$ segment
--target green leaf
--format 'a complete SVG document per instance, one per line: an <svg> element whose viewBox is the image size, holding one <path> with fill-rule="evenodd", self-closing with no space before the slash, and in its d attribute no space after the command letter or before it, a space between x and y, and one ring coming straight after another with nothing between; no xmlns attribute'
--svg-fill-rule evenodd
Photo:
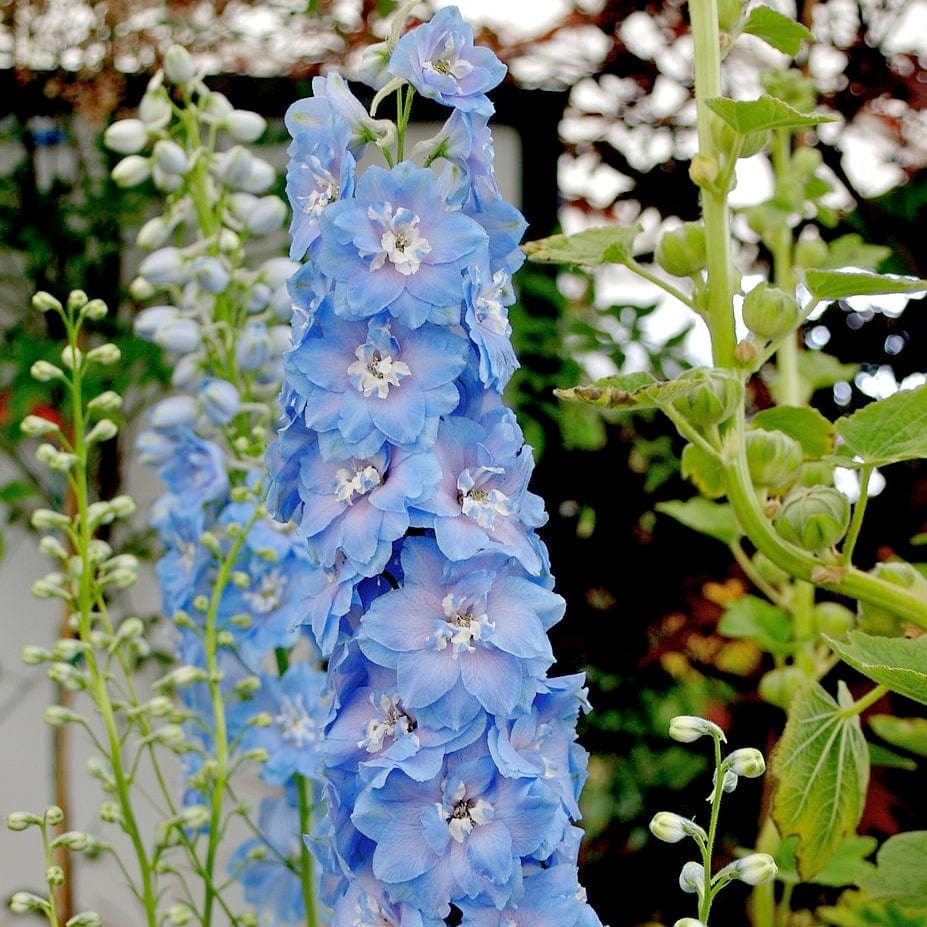
<svg viewBox="0 0 927 927"><path fill-rule="evenodd" d="M739 538L741 533L734 513L729 505L714 502L702 497L695 497L686 501L674 500L658 503L655 507L658 511L670 516L686 526L716 539L729 546Z"/></svg>
<svg viewBox="0 0 927 927"><path fill-rule="evenodd" d="M704 496L710 499L718 499L725 495L726 489L724 474L720 461L717 456L711 454L698 445L690 444L684 446L681 456L680 467L680 472L683 477L690 480Z"/></svg>
<svg viewBox="0 0 927 927"><path fill-rule="evenodd" d="M773 47L791 57L795 57L801 49L802 42L813 40L813 34L802 24L765 5L752 9L741 31L757 36Z"/></svg>
<svg viewBox="0 0 927 927"><path fill-rule="evenodd" d="M815 391L833 386L837 382L852 381L859 370L859 364L841 364L833 355L820 351L808 351L799 352L799 386L801 394L798 398L800 403L809 403ZM777 403L784 403L793 384L791 380L783 379L775 370L769 377L769 388Z"/></svg>
<svg viewBox="0 0 927 927"><path fill-rule="evenodd" d="M765 95L755 100L741 101L723 97L712 98L706 101L707 106L741 136L776 128L802 129L833 121L833 117L823 114L801 113L780 99Z"/></svg>
<svg viewBox="0 0 927 927"><path fill-rule="evenodd" d="M884 246L867 243L858 233L849 233L833 240L828 243L828 251L827 268L834 269L844 267L852 267L874 269L893 254L891 248Z"/></svg>
<svg viewBox="0 0 927 927"><path fill-rule="evenodd" d="M745 595L731 602L726 608L718 624L718 631L725 636L752 640L768 652L784 654L791 651L790 641L792 634L792 623L787 614L766 600L750 595Z"/></svg>
<svg viewBox="0 0 927 927"><path fill-rule="evenodd" d="M615 409L639 406L646 408L655 408L658 404L648 400L647 396L641 392L644 388L659 383L650 373L638 372L633 374L608 377L597 381L589 386L580 386L564 389L555 389L553 394L562 399L580 402L600 407Z"/></svg>
<svg viewBox="0 0 927 927"><path fill-rule="evenodd" d="M844 443L839 449L841 455L860 458L847 464L851 466L882 466L900 461L927 457L927 385L913 389L900 391L883 399L871 402L849 416L840 418L835 423L836 433Z"/></svg>
<svg viewBox="0 0 927 927"><path fill-rule="evenodd" d="M858 884L871 898L889 900L904 909L927 910L927 830L905 832L891 837L884 843L877 854L875 867L862 871L859 876Z"/></svg>
<svg viewBox="0 0 927 927"><path fill-rule="evenodd" d="M779 430L789 435L800 443L806 458L817 459L830 452L833 447L834 425L815 409L805 406L788 406L780 405L756 413L751 420L751 425L768 430Z"/></svg>
<svg viewBox="0 0 927 927"><path fill-rule="evenodd" d="M876 850L878 843L875 837L854 835L843 839L838 846L834 855L814 878L814 883L835 888L855 884L860 870L864 867L866 858Z"/></svg>
<svg viewBox="0 0 927 927"><path fill-rule="evenodd" d="M854 834L863 810L869 775L868 751L857 714L843 712L840 705L818 684L811 682L797 691L792 701L785 729L770 758L770 769L774 782L772 816L782 836L798 835L799 841L796 850L798 870L803 881L810 881L822 870L845 836ZM839 693L842 701L852 701L842 681Z"/></svg>
<svg viewBox="0 0 927 927"><path fill-rule="evenodd" d="M631 258L634 239L642 230L640 223L630 227L603 227L584 230L570 235L559 234L523 244L522 249L530 260L537 262L595 266L605 264L626 264Z"/></svg>
<svg viewBox="0 0 927 927"><path fill-rule="evenodd" d="M927 757L927 719L921 718L899 718L892 715L880 714L869 716L867 720L874 733L879 737L893 746L921 756Z"/></svg>
<svg viewBox="0 0 927 927"><path fill-rule="evenodd" d="M927 704L927 634L916 638L874 636L858 630L852 630L841 640L827 638L828 644L841 659L867 677L921 704Z"/></svg>
<svg viewBox="0 0 927 927"><path fill-rule="evenodd" d="M807 269L804 275L804 283L815 300L831 300L859 296L886 294L913 294L927 290L927 280L918 278L893 275L881 275L873 273L857 271Z"/></svg>

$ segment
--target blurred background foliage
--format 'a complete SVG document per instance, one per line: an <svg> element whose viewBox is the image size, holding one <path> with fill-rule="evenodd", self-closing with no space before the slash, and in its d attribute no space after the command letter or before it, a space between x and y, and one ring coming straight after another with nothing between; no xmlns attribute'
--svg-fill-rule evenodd
<svg viewBox="0 0 927 927"><path fill-rule="evenodd" d="M749 640L722 637L716 628L724 607L749 589L726 549L659 512L659 503L694 495L679 471L680 442L666 420L641 413L608 414L557 402L552 391L615 371L647 370L666 378L700 360L701 326L611 269L593 273L531 265L518 275L519 303L510 313L521 367L507 391L539 460L533 488L545 498L550 520L542 533L569 613L553 633L558 672L586 671L594 711L583 720L582 741L592 754L585 796L584 884L604 923L627 925L672 921L690 912L672 880L654 892L654 872L672 873L671 848L653 845L646 823L661 807L701 814L708 760L667 740L666 725L674 714L704 714L727 728L732 746L773 744L785 716L755 694L768 657ZM363 47L382 38L394 0L243 0L203 3L196 0L0 0L0 485L5 520L18 521L40 499L60 503L64 487L41 484L17 430L27 412L58 416L60 396L27 376L33 360L47 356L58 336L27 308L33 291L83 288L118 308L107 334L124 352L112 387L133 397L125 417L136 417L168 379L156 352L131 336L133 237L152 191L120 191L108 178L111 157L99 143L105 125L130 110L167 47L177 41L190 49L235 104L277 120L314 75L332 67L350 69ZM531 238L600 224L642 222L645 250L671 217L697 218L697 198L686 169L694 148L694 114L688 72L690 49L684 4L675 0L566 0L545 5L536 24L466 14L511 70L495 97L498 119L521 133L523 204ZM835 189L831 239L851 232L893 251L880 270L927 276L923 231L927 218L927 11L921 2L832 0L780 6L812 27L822 44L803 64L818 86L821 107L839 115L838 130L822 132L821 149ZM849 411L884 390L923 374L927 325L920 300L903 309L834 304L806 327L805 343L846 365L813 394L813 403L828 417ZM859 562L871 564L894 553L916 562L927 515L927 480L921 466L899 465L886 489L871 502ZM926 828L916 775L924 762L904 757L878 768L862 830L883 837L902 829ZM766 794L746 787L733 795L723 819L725 848L753 844ZM777 59L749 46L728 63L744 94ZM113 441L102 448L97 479L110 496L123 478L132 452ZM738 224L741 269L766 266L763 245L744 222ZM810 887L795 900L811 909L835 899L834 888ZM743 894L731 891L718 921L743 923ZM756 406L768 401L768 384L755 383ZM744 179L746 197L763 172Z"/></svg>

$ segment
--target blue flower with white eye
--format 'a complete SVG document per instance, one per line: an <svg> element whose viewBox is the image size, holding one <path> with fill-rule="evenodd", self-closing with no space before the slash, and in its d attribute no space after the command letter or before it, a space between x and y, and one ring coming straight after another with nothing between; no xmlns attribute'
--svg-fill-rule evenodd
<svg viewBox="0 0 927 927"><path fill-rule="evenodd" d="M479 376L483 384L501 392L519 365L511 341L512 329L508 319L507 307L516 300L510 274L503 270L490 274L487 267L473 266L468 273L465 294L465 325L479 355Z"/></svg>
<svg viewBox="0 0 927 927"><path fill-rule="evenodd" d="M392 555L393 542L404 536L410 525L409 507L427 496L440 477L437 461L430 452L412 452L387 444L369 458L350 457L344 460L323 460L317 447L305 447L298 477L298 490L302 503L297 516L299 534L308 541L308 550L314 561L324 567L332 566L340 552L365 575L372 576L381 572Z"/></svg>
<svg viewBox="0 0 927 927"><path fill-rule="evenodd" d="M298 109L304 101L293 104L286 123L291 127L296 119L295 135L288 149L289 158L286 175L286 193L292 208L290 258L296 260L302 258L318 235L321 216L326 207L340 199L350 197L353 193L356 168L355 155L350 151L351 133L349 124L338 116L325 97L322 103L316 101L319 123L310 120L298 121L295 116L301 112L305 115L305 105Z"/></svg>
<svg viewBox="0 0 927 927"><path fill-rule="evenodd" d="M422 521L423 526L433 526L438 546L450 560L464 560L484 552L493 551L516 557L531 575L540 575L544 566L541 543L534 529L546 523L543 500L526 489L534 466L531 448L524 444L522 435L512 412L499 404L494 412L485 416L483 424L461 416L447 417L440 425L434 451L441 465L442 477L435 494L421 507L434 518Z"/></svg>
<svg viewBox="0 0 927 927"><path fill-rule="evenodd" d="M428 320L443 323L459 321L463 291L462 272L466 264L488 248L488 239L481 224L448 204L434 172L406 160L389 170L372 165L358 179L354 197L331 204L322 215L316 262L338 285L334 292L335 313L347 319L364 319L386 310L410 328L416 328Z"/></svg>
<svg viewBox="0 0 927 927"><path fill-rule="evenodd" d="M464 22L457 7L449 6L441 9L427 22L409 31L399 39L387 68L393 76L407 79L419 93L428 98L463 111L491 115L494 109L486 94L501 82L506 72L506 67L490 49L474 45L472 26Z"/></svg>
<svg viewBox="0 0 927 927"><path fill-rule="evenodd" d="M585 900L585 893L579 884L576 867L565 863L544 868L536 867L526 872L523 881L523 893L517 901L506 905L500 910L493 907L479 906L466 902L459 903L463 916L462 923L470 927L601 927L601 923Z"/></svg>
<svg viewBox="0 0 927 927"><path fill-rule="evenodd" d="M501 555L478 556L463 563L450 563L431 538L421 537L406 540L400 557L405 577L403 586L376 599L361 619L360 647L372 661L396 670L398 695L404 705L414 712L423 710L428 722L454 727L476 713L476 706L505 719L527 711L543 675L554 659L546 632L563 614L565 606L561 597L531 581L518 564Z"/></svg>
<svg viewBox="0 0 927 927"><path fill-rule="evenodd" d="M261 746L268 751L269 759L261 768L260 777L271 786L283 786L295 775L311 778L317 777L320 758L319 749L332 702L326 695L326 676L323 671L311 668L306 662L293 664L279 677L260 673L261 687L252 699L236 706L232 714L241 722L261 712L266 712L273 721L268 727L247 727L241 743L243 751Z"/></svg>
<svg viewBox="0 0 927 927"><path fill-rule="evenodd" d="M308 428L318 431L321 453L326 459L367 458L377 453L386 442L405 447L423 447L433 442L440 417L456 409L460 397L454 380L466 365L469 349L462 332L427 324L411 331L398 322L379 317L366 322L349 322L329 315L321 309L303 341L284 357L289 386L304 403L304 422Z"/></svg>
<svg viewBox="0 0 927 927"><path fill-rule="evenodd" d="M206 526L204 510L200 507L186 505L176 495L164 494L153 502L150 521L157 533L164 552L154 567L162 599L162 609L165 615L172 616L182 610L190 610L193 599L206 584L206 579L214 567L213 555L199 541Z"/></svg>
<svg viewBox="0 0 927 927"><path fill-rule="evenodd" d="M358 795L351 818L358 830L376 844L371 863L375 875L385 882L390 899L411 903L428 916L447 917L449 904L468 898L501 908L519 889L522 874L520 861L547 841L554 805L533 780L502 778L482 744L478 743L448 756L439 775L424 782L416 782L397 769L389 774L381 788L367 788Z"/></svg>
<svg viewBox="0 0 927 927"><path fill-rule="evenodd" d="M198 507L224 498L230 489L224 453L218 445L200 437L188 426L180 426L175 428L157 429L162 441L158 442L157 472L170 493L178 497L180 504L190 507Z"/></svg>
<svg viewBox="0 0 927 927"><path fill-rule="evenodd" d="M350 880L344 880L342 890L333 905L330 927L445 927L445 921L441 918L423 916L420 911L406 903L393 903L388 896L384 885L373 874L368 863L357 871L352 872Z"/></svg>

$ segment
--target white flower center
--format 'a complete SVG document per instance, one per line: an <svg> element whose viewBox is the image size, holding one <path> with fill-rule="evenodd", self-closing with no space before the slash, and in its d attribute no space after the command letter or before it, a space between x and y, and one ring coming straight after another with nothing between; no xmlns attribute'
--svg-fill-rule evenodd
<svg viewBox="0 0 927 927"><path fill-rule="evenodd" d="M417 725L415 721L401 706L398 694L390 696L384 694L380 696L378 706L374 699L374 695L370 695L371 701L378 709L379 715L368 720L364 729L364 737L357 742L357 746L363 748L369 753L375 753L381 750L385 740L395 738L398 730L400 736L414 731Z"/></svg>
<svg viewBox="0 0 927 927"><path fill-rule="evenodd" d="M431 245L419 230L420 218L408 209L401 207L394 212L392 205L386 202L379 210L371 206L367 209L368 218L377 223L383 228L380 238L381 251L373 255L370 267L371 271L378 270L389 260L398 272L406 276L411 276L417 272L424 256L431 252Z"/></svg>
<svg viewBox="0 0 927 927"><path fill-rule="evenodd" d="M293 698L283 696L280 706L280 711L274 718L275 723L282 728L283 739L302 749L319 741L319 727L309 714L306 708L302 695L298 695Z"/></svg>
<svg viewBox="0 0 927 927"><path fill-rule="evenodd" d="M283 595L287 582L287 578L279 569L273 569L262 577L258 589L243 593L243 597L256 614L267 614L279 607L283 599Z"/></svg>
<svg viewBox="0 0 927 927"><path fill-rule="evenodd" d="M357 359L348 366L347 371L352 383L366 398L375 394L380 399L387 398L391 386L399 386L401 378L411 375L411 370L404 362L395 360L389 355L384 355L375 347L368 342L358 347L355 352Z"/></svg>
<svg viewBox="0 0 927 927"><path fill-rule="evenodd" d="M353 495L362 496L381 484L382 478L378 470L373 465L368 465L360 469L356 469L352 471L345 467L339 468L335 475L335 494L338 501L349 504L353 504Z"/></svg>
<svg viewBox="0 0 927 927"><path fill-rule="evenodd" d="M490 632L495 628L495 624L489 620L487 613L473 614L476 610L467 601L465 597L455 597L449 592L442 600L442 607L445 618L436 622L438 626L433 635L429 638L429 642L437 652L443 650L449 646L453 648L454 659L462 652L472 652L476 649L473 642L483 639L485 632Z"/></svg>
<svg viewBox="0 0 927 927"><path fill-rule="evenodd" d="M497 271L493 278L493 286L479 295L475 301L475 316L479 325L488 329L496 334L503 335L509 334L511 330L506 310L500 297L505 284L505 274L501 271Z"/></svg>
<svg viewBox="0 0 927 927"><path fill-rule="evenodd" d="M454 806L449 810L439 804L439 808L448 824L448 828L451 836L456 842L462 843L467 835L471 833L475 825L485 824L493 818L493 807L489 802L481 798L465 798L466 787L461 782L453 796Z"/></svg>
<svg viewBox="0 0 927 927"><path fill-rule="evenodd" d="M396 921L388 915L374 898L364 892L354 906L354 917L351 927L396 927Z"/></svg>
<svg viewBox="0 0 927 927"><path fill-rule="evenodd" d="M452 77L458 82L473 70L473 65L458 56L458 50L451 37L447 37L443 50L430 60L425 62L423 66L425 70L431 70L439 74Z"/></svg>
<svg viewBox="0 0 927 927"><path fill-rule="evenodd" d="M313 156L306 162L314 182L314 187L304 199L302 210L305 214L319 217L326 206L338 199L340 194L340 187L333 174L323 166L318 156Z"/></svg>
<svg viewBox="0 0 927 927"><path fill-rule="evenodd" d="M472 470L468 468L461 473L457 480L458 500L463 514L473 519L484 529L494 529L496 515L508 517L514 513L514 504L505 493L496 488L485 488L485 484L495 475L505 472L501 467L479 467Z"/></svg>

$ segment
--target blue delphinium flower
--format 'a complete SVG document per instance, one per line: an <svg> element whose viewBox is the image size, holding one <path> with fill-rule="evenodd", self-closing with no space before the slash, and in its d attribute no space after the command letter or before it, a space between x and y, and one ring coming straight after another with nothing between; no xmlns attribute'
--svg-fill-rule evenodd
<svg viewBox="0 0 927 927"><path fill-rule="evenodd" d="M549 677L554 658L547 632L565 613L538 530L547 521L542 500L528 489L535 461L515 417L500 396L517 366L507 309L515 301L512 276L523 261L524 217L501 196L493 174L488 92L506 70L490 51L474 47L472 33L455 8L443 8L432 20L377 51L400 94L402 121L413 90L454 108L440 132L403 161L401 149L382 166L362 168L362 142L375 137L340 83L313 84L317 97L294 104L288 116L294 172L324 151L327 164L358 164L353 192L344 187L318 211L316 228L294 218L295 251L308 253L288 285L294 303L292 347L285 354L279 434L267 457L270 508L305 544L309 593L302 618L327 662L324 733L315 755L325 813L306 839L323 872L320 887L334 927L436 927L452 916L465 927L600 927L577 880L579 801L588 756L575 739L578 714L586 705L582 676ZM334 97L354 130L332 149ZM308 203L304 189L291 186L293 212ZM375 90L387 84L378 66Z"/></svg>

